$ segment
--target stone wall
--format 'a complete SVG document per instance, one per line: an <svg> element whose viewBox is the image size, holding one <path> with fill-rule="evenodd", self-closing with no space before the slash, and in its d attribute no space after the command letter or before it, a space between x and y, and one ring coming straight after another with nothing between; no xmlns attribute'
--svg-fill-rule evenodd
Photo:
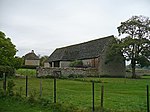
<svg viewBox="0 0 150 112"><path fill-rule="evenodd" d="M110 61L109 63L105 63L106 59L106 57L102 56L101 58L100 56L100 61L99 72L101 76L105 76L118 77L124 77L126 73L125 70L125 62L123 60L119 60L119 59L115 61L115 60Z"/></svg>
<svg viewBox="0 0 150 112"><path fill-rule="evenodd" d="M70 75L81 76L79 77L84 76L82 77L91 76L98 76L98 72L97 69L91 68L56 68L58 67L50 68L45 68L39 67L41 68L37 68L37 77L46 76L50 75L51 76L55 75L52 73L55 71L60 71L62 76L66 77Z"/></svg>
<svg viewBox="0 0 150 112"><path fill-rule="evenodd" d="M60 61L60 66L61 68L65 67L69 67L69 66L71 62L69 61Z"/></svg>
<svg viewBox="0 0 150 112"><path fill-rule="evenodd" d="M25 65L38 66L40 65L40 60L25 60Z"/></svg>

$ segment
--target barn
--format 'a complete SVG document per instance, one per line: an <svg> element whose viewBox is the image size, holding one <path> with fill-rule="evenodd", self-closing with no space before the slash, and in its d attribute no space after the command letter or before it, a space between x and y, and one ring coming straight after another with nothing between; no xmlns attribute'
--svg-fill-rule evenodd
<svg viewBox="0 0 150 112"><path fill-rule="evenodd" d="M120 60L116 61L112 61L108 63L106 63L107 58L106 55L108 51L109 46L114 38L114 36L112 35L110 36L101 38L78 44L65 47L59 48L57 48L49 57L48 62L50 63L50 67L57 67L62 68L69 67L70 63L73 61L77 60L81 60L85 66L93 68L96 68L99 74L100 75L117 76L124 76L125 74L125 62L123 59L123 57L121 61ZM121 54L120 56L122 56Z"/></svg>
<svg viewBox="0 0 150 112"><path fill-rule="evenodd" d="M25 66L31 66L36 67L40 65L40 59L39 58L35 53L33 49L31 52L27 53L24 57L25 62Z"/></svg>

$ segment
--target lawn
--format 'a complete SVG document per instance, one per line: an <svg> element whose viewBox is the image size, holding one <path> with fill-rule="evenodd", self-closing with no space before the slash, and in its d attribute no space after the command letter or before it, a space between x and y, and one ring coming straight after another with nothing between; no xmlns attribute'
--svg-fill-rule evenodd
<svg viewBox="0 0 150 112"><path fill-rule="evenodd" d="M17 71L16 69L16 74L19 75L20 75L27 76L25 75L32 76L36 76L36 70L34 69L18 69Z"/></svg>
<svg viewBox="0 0 150 112"><path fill-rule="evenodd" d="M104 108L110 110L114 112L118 111L119 112L145 112L146 110L146 86L150 81L150 76L145 76L147 77L143 77L143 79L134 79L114 78L80 78L75 80L57 79L57 102L64 104L67 104L72 105L79 108L89 110L90 112L92 105L92 85L91 80L95 80L96 82L103 82L100 83L95 83L95 105L96 109L100 109L100 100L101 88L102 83L104 86ZM53 101L53 79L42 79L31 77L29 77L29 90L28 95L34 94L35 97L39 97L40 85L40 81L42 81L42 98L44 98L49 99L52 103ZM16 85L14 89L16 93L17 92L22 94L22 96L25 96L25 78L15 78L13 79ZM2 80L1 82L1 88L2 86ZM21 92L20 88L22 88Z"/></svg>
<svg viewBox="0 0 150 112"><path fill-rule="evenodd" d="M1 98L0 101L0 112L2 112L51 112L47 110L47 111L45 110L47 109L41 108L38 106L34 105L34 106L22 101L20 101L10 98Z"/></svg>

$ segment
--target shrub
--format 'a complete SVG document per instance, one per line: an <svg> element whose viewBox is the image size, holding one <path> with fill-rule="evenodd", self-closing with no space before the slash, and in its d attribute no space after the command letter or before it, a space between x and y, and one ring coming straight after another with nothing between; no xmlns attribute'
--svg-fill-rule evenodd
<svg viewBox="0 0 150 112"><path fill-rule="evenodd" d="M30 94L28 98L29 103L32 104L36 102L36 90L33 90Z"/></svg>
<svg viewBox="0 0 150 112"><path fill-rule="evenodd" d="M13 96L14 95L13 88L15 85L14 81L13 80L9 80L8 82L7 91L9 96Z"/></svg>
<svg viewBox="0 0 150 112"><path fill-rule="evenodd" d="M3 89L1 87L0 90L0 98L4 97L5 96L4 93Z"/></svg>
<svg viewBox="0 0 150 112"><path fill-rule="evenodd" d="M7 66L1 66L0 64L0 78L4 77L3 76L3 72L4 73L8 76L14 76L15 74L15 69L13 67Z"/></svg>
<svg viewBox="0 0 150 112"><path fill-rule="evenodd" d="M69 66L71 67L75 67L79 68L83 67L83 63L82 60L76 60L72 62L71 62Z"/></svg>
<svg viewBox="0 0 150 112"><path fill-rule="evenodd" d="M77 78L77 75L73 74L71 74L67 77L70 78Z"/></svg>

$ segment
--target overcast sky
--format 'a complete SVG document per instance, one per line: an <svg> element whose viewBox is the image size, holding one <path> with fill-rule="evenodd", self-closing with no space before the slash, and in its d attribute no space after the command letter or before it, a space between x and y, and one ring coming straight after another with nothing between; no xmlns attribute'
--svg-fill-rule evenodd
<svg viewBox="0 0 150 112"><path fill-rule="evenodd" d="M35 50L36 54L45 55L49 55L57 48L70 45L88 41L91 40L107 36L112 35L118 36L117 28L121 22L125 21L134 15L142 15L150 17L150 0L0 0L0 31L3 31L7 36L11 38L12 41L16 46L18 50L17 55L22 56L31 51L32 49Z"/></svg>

